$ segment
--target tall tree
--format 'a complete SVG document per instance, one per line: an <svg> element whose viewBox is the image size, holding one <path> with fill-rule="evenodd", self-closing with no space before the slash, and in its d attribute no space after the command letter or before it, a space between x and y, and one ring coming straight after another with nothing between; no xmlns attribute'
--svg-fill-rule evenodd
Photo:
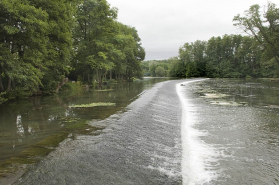
<svg viewBox="0 0 279 185"><path fill-rule="evenodd" d="M193 43L185 43L179 50L179 56L185 70L185 76L188 77L205 76L205 68L206 64L204 59L205 53L204 53L206 45L206 42L198 40Z"/></svg>
<svg viewBox="0 0 279 185"><path fill-rule="evenodd" d="M46 53L46 44L48 40L46 36L48 24L47 23L48 14L44 11L31 5L27 0L24 1L18 0L11 1L7 0L0 0L0 35L1 33L0 42L0 91L16 91L14 94L18 95L24 91L30 92L35 90L41 82L42 73L40 69L43 65L43 60Z"/></svg>
<svg viewBox="0 0 279 185"><path fill-rule="evenodd" d="M43 84L43 88L44 92L50 92L54 90L57 86L60 81L69 73L68 68L69 70L70 61L72 54L72 33L75 20L77 3L81 1L79 0L30 0L31 4L37 8L41 9L47 13L48 17L47 22L48 22L47 35L48 40L47 45L47 53L43 61L44 63L44 67L40 69L44 72L44 76L42 80Z"/></svg>
<svg viewBox="0 0 279 185"><path fill-rule="evenodd" d="M92 74L95 74L96 80L100 83L102 83L102 76L105 75L108 70L112 69L113 65L112 61L109 58L109 53L113 48L112 39L115 34L115 26L114 21L117 16L117 9L111 9L108 3L104 0L86 0L78 5L77 18L78 23L75 30L74 41L75 39L75 47L76 55L73 61L73 65L77 71L82 74L82 79L90 83L92 82L93 76Z"/></svg>
<svg viewBox="0 0 279 185"><path fill-rule="evenodd" d="M251 6L249 10L245 11L245 15L243 17L238 14L238 15L234 17L233 21L236 22L234 25L240 27L243 31L252 36L255 37L259 44L270 54L271 58L274 58L279 64L279 47L278 43L279 39L279 30L278 26L279 18L279 10L276 6L276 5L270 2L269 2L267 6L267 11L262 13L260 10L260 6L259 5L255 5Z"/></svg>

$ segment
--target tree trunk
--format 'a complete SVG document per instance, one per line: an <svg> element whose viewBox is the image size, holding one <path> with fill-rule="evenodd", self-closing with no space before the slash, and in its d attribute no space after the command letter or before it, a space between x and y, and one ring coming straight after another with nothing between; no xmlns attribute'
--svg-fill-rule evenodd
<svg viewBox="0 0 279 185"><path fill-rule="evenodd" d="M10 77L8 77L8 81L7 92L11 90L11 83L12 81Z"/></svg>
<svg viewBox="0 0 279 185"><path fill-rule="evenodd" d="M110 70L110 80L112 80L112 70Z"/></svg>
<svg viewBox="0 0 279 185"><path fill-rule="evenodd" d="M2 81L2 77L0 72L0 92L4 92L5 91L4 88Z"/></svg>

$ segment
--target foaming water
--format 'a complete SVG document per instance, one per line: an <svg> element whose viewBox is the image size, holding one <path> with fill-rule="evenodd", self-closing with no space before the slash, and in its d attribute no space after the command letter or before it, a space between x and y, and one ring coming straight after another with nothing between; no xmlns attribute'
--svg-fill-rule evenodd
<svg viewBox="0 0 279 185"><path fill-rule="evenodd" d="M214 163L216 164L215 158L217 154L216 153L213 147L201 141L199 137L206 135L208 133L195 129L195 125L198 124L198 115L197 108L191 103L191 99L185 96L187 90L184 86L188 83L195 82L197 81L189 81L191 82L186 82L176 85L176 90L182 105L181 131L182 143L182 176L183 184L210 184L211 180L216 179L216 173L212 165Z"/></svg>

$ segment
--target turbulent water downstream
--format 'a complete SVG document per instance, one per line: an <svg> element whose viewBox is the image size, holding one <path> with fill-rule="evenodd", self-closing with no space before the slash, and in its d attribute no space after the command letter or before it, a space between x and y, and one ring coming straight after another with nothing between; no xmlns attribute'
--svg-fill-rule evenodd
<svg viewBox="0 0 279 185"><path fill-rule="evenodd" d="M279 107L278 93L279 87L276 82L248 80L204 79L191 79L189 80L176 80L161 82L140 94L137 98L125 108L104 119L93 120L88 123L96 129L87 135L79 134L74 137L70 136L60 144L58 148L33 167L21 178L14 184L92 184L96 185L111 184L181 184L185 185L214 184L279 184L279 129L278 125Z"/></svg>

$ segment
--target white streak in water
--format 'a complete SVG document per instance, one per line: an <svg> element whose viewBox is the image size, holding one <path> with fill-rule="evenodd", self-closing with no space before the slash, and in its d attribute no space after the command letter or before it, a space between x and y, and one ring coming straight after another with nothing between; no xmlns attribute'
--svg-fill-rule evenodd
<svg viewBox="0 0 279 185"><path fill-rule="evenodd" d="M185 89L184 85L191 82L184 82L182 87L181 84L177 84L176 89L178 95L181 102L182 108L181 128L182 146L183 153L182 154L182 176L184 185L191 185L204 184L208 183L213 179L215 175L214 171L210 170L210 165L207 164L213 159L213 157L215 154L214 149L205 143L204 143L198 138L206 133L200 131L192 127L197 123L197 115L196 117L197 110L187 97L185 95ZM190 81L193 82L198 82L196 81Z"/></svg>

